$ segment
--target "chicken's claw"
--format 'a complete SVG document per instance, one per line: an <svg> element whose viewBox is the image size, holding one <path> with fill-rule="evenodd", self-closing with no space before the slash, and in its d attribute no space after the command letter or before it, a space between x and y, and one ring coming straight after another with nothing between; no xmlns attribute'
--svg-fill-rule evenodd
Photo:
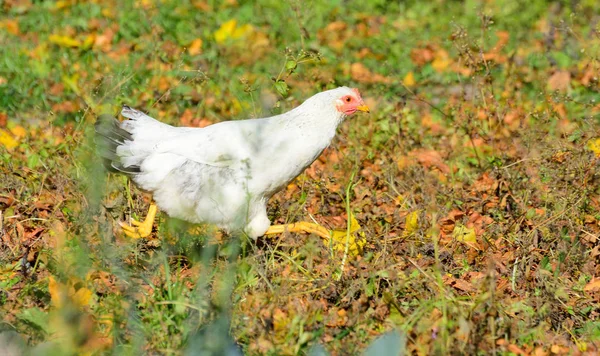
<svg viewBox="0 0 600 356"><path fill-rule="evenodd" d="M123 222L119 222L124 234L131 238L145 238L151 235L154 219L157 212L157 207L155 204L151 204L149 208L148 213L145 220L142 222L132 219L131 222L132 227Z"/></svg>
<svg viewBox="0 0 600 356"><path fill-rule="evenodd" d="M330 242L335 249L340 252L345 253L346 249L346 244L348 244L348 254L355 256L361 254L366 241L363 233L359 231L361 227L356 219L351 214L349 229L337 230L329 230L320 225L309 222L299 222L290 224L278 225L274 225L269 228L265 235L277 234L285 231L294 232L300 232L313 233L321 237L328 242Z"/></svg>

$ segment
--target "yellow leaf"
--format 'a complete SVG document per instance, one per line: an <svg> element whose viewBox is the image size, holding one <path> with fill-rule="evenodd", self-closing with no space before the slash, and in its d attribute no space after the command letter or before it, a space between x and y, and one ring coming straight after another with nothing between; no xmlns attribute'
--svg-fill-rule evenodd
<svg viewBox="0 0 600 356"><path fill-rule="evenodd" d="M348 253L352 256L356 256L360 254L362 250L366 243L366 239L364 238L364 234L360 232L361 226L355 218L352 213L350 216L350 224L349 231L345 230L335 230L331 231L331 235L334 243L333 244L337 251L341 252L345 252L346 246L346 241L348 241Z"/></svg>
<svg viewBox="0 0 600 356"><path fill-rule="evenodd" d="M82 48L84 49L88 49L92 47L95 42L96 36L95 34L91 34L87 36L86 37L81 45Z"/></svg>
<svg viewBox="0 0 600 356"><path fill-rule="evenodd" d="M67 0L60 0L55 2L55 8L59 10L62 9L69 7L73 5L73 1Z"/></svg>
<svg viewBox="0 0 600 356"><path fill-rule="evenodd" d="M448 54L445 50L439 49L435 54L435 58L431 64L434 69L438 72L442 72L446 70L449 66L451 63L451 61Z"/></svg>
<svg viewBox="0 0 600 356"><path fill-rule="evenodd" d="M75 286L82 282L76 278L71 278L67 283L67 285L57 282L53 276L49 276L49 285L48 287L51 298L51 302L54 307L59 309L63 307L65 302L72 303L78 307L83 307L89 305L93 294L92 291L84 287L75 290Z"/></svg>
<svg viewBox="0 0 600 356"><path fill-rule="evenodd" d="M411 87L415 85L416 83L413 72L412 71L407 73L403 80L403 84L407 87Z"/></svg>
<svg viewBox="0 0 600 356"><path fill-rule="evenodd" d="M11 150L15 148L18 144L18 141L13 138L8 132L4 130L0 130L0 145L1 145L7 148L5 149Z"/></svg>
<svg viewBox="0 0 600 356"><path fill-rule="evenodd" d="M409 213L406 217L405 229L402 236L406 236L404 237L411 235L417 230L418 226L418 220L420 211L419 210Z"/></svg>
<svg viewBox="0 0 600 356"><path fill-rule="evenodd" d="M51 298L51 302L55 307L60 308L62 305L62 300L61 285L57 282L56 281L53 276L49 276L49 285L48 287Z"/></svg>
<svg viewBox="0 0 600 356"><path fill-rule="evenodd" d="M247 24L244 25L236 28L233 32L231 36L233 39L237 39L242 37L252 32L253 28L251 25Z"/></svg>
<svg viewBox="0 0 600 356"><path fill-rule="evenodd" d="M594 153L596 157L600 157L600 138L595 138L597 139L593 139L587 142L586 147L586 148Z"/></svg>
<svg viewBox="0 0 600 356"><path fill-rule="evenodd" d="M57 35L52 35L48 38L50 42L62 47L70 47L74 48L79 47L83 44L78 40L67 36Z"/></svg>
<svg viewBox="0 0 600 356"><path fill-rule="evenodd" d="M113 19L115 15L113 9L111 8L103 8L101 11L101 14L105 17Z"/></svg>
<svg viewBox="0 0 600 356"><path fill-rule="evenodd" d="M237 20L233 19L222 24L218 30L214 32L215 41L220 44L224 43L227 39L238 39L245 36L253 31L252 25L247 24L237 27Z"/></svg>
<svg viewBox="0 0 600 356"><path fill-rule="evenodd" d="M19 138L25 137L27 133L26 129L23 126L17 125L11 128L10 129L10 130L14 136L18 137Z"/></svg>
<svg viewBox="0 0 600 356"><path fill-rule="evenodd" d="M235 29L235 28L237 24L237 20L233 19L222 24L218 30L214 33L215 40L217 43L221 43L225 42L228 38L230 38Z"/></svg>
<svg viewBox="0 0 600 356"><path fill-rule="evenodd" d="M194 40L193 40L189 46L188 49L189 54L192 55L196 55L201 53L202 49L203 42L202 39L198 38Z"/></svg>
<svg viewBox="0 0 600 356"><path fill-rule="evenodd" d="M90 302L92 294L92 292L88 289L84 287L81 288L77 290L77 291L72 297L73 302L79 307L87 306Z"/></svg>
<svg viewBox="0 0 600 356"><path fill-rule="evenodd" d="M454 239L467 245L473 248L478 249L477 244L476 233L474 228L468 228L458 222L455 226L452 234Z"/></svg>
<svg viewBox="0 0 600 356"><path fill-rule="evenodd" d="M449 66L450 62L448 59L438 58L440 59L435 59L432 63L432 67L438 72L442 72Z"/></svg>

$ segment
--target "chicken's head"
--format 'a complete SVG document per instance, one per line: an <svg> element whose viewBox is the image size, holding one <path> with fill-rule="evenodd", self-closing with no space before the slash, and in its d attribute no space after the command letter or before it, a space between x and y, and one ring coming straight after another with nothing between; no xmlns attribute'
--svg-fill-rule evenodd
<svg viewBox="0 0 600 356"><path fill-rule="evenodd" d="M365 104L357 88L353 88L349 90L336 100L335 106L338 111L343 113L346 115L353 115L356 111L369 112L369 108Z"/></svg>

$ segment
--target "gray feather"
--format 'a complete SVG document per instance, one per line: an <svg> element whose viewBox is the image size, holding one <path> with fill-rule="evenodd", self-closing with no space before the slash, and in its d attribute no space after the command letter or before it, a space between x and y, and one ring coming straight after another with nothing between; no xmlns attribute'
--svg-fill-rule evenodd
<svg viewBox="0 0 600 356"><path fill-rule="evenodd" d="M140 166L134 166L124 167L120 161L120 158L117 154L117 147L133 139L131 133L122 128L119 121L111 115L107 114L101 114L98 118L95 124L95 130L96 134L95 138L97 154L103 159L103 163L106 169L112 172L118 172L131 175L140 173Z"/></svg>

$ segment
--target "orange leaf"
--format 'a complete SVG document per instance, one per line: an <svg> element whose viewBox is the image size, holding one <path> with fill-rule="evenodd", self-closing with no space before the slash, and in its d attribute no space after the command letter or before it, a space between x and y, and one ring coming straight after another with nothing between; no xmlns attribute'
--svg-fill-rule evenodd
<svg viewBox="0 0 600 356"><path fill-rule="evenodd" d="M9 33L13 35L19 35L20 32L19 27L19 23L15 20L11 19L7 19L0 23L0 27L4 27L7 31Z"/></svg>
<svg viewBox="0 0 600 356"><path fill-rule="evenodd" d="M589 283L588 282L584 288L584 290L589 292L592 291L596 291L600 290L600 278L593 278Z"/></svg>
<svg viewBox="0 0 600 356"><path fill-rule="evenodd" d="M566 91L569 89L571 78L571 74L567 71L557 71L550 77L547 84L550 90Z"/></svg>
<svg viewBox="0 0 600 356"><path fill-rule="evenodd" d="M27 133L25 128L22 126L19 125L12 127L10 130L14 136L18 137L16 138L21 138L26 136Z"/></svg>
<svg viewBox="0 0 600 356"><path fill-rule="evenodd" d="M443 160L440 153L434 150L426 149L419 149L410 153L414 155L419 163L426 168L434 167L440 170L441 172L446 174L450 172L450 168L448 166Z"/></svg>
<svg viewBox="0 0 600 356"><path fill-rule="evenodd" d="M201 53L202 49L203 42L202 39L198 38L194 40L193 40L189 46L188 49L189 54L192 55L197 55Z"/></svg>
<svg viewBox="0 0 600 356"><path fill-rule="evenodd" d="M55 307L60 308L62 305L62 294L60 290L61 288L60 284L55 280L53 276L49 276L49 285L48 287L51 298L51 302Z"/></svg>
<svg viewBox="0 0 600 356"><path fill-rule="evenodd" d="M350 72L353 79L359 82L368 83L387 83L391 82L391 79L383 76L379 74L373 73L363 64L359 62L352 64L350 68Z"/></svg>

